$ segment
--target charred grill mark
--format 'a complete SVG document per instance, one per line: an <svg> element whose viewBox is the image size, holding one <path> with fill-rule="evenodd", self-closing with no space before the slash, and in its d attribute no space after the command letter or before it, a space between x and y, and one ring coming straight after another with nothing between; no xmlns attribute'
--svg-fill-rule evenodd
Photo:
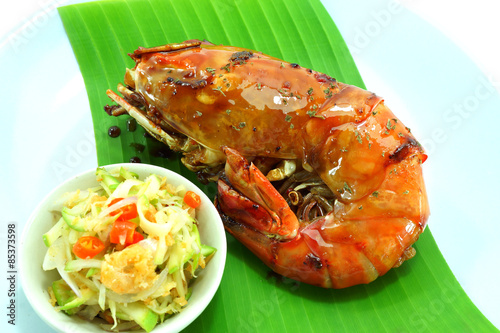
<svg viewBox="0 0 500 333"><path fill-rule="evenodd" d="M237 63L241 64L253 57L253 52L245 50L245 51L236 52L232 54L229 60L231 62L234 64L238 64Z"/></svg>
<svg viewBox="0 0 500 333"><path fill-rule="evenodd" d="M233 227L241 227L241 224L236 221L224 213L219 201L219 193L217 193L214 199L214 205L218 212L225 227L230 229ZM229 183L225 183L228 184L230 187Z"/></svg>
<svg viewBox="0 0 500 333"><path fill-rule="evenodd" d="M290 66L293 68L300 68L301 66L299 64L295 63L290 63Z"/></svg>
<svg viewBox="0 0 500 333"><path fill-rule="evenodd" d="M373 93L367 98L366 102L367 100L366 104L371 105L371 101L374 99L378 99L378 96L374 93Z"/></svg>
<svg viewBox="0 0 500 333"><path fill-rule="evenodd" d="M148 107L147 108L147 117L154 123L159 126L161 125L162 121L162 115L161 113L155 106L151 105Z"/></svg>
<svg viewBox="0 0 500 333"><path fill-rule="evenodd" d="M309 253L306 257L303 263L308 266L317 270L321 269L323 266L323 265L320 258L311 253Z"/></svg>
<svg viewBox="0 0 500 333"><path fill-rule="evenodd" d="M219 209L219 213L221 218L224 225L229 227L230 226L239 226L241 225L234 220L225 214Z"/></svg>
<svg viewBox="0 0 500 333"><path fill-rule="evenodd" d="M225 183L231 187L231 185L228 178L227 177L225 172L223 172L220 174L218 179L222 180Z"/></svg>
<svg viewBox="0 0 500 333"><path fill-rule="evenodd" d="M405 159L415 150L419 150L422 148L421 147L420 143L413 138L409 136L405 136L405 141L389 156L388 163L386 164L390 164L397 163Z"/></svg>
<svg viewBox="0 0 500 333"><path fill-rule="evenodd" d="M204 87L207 85L207 81L203 79L197 80L183 80L171 77L167 77L166 81L163 82L166 83L172 83L179 86L186 86L190 87L194 89L199 89Z"/></svg>
<svg viewBox="0 0 500 333"><path fill-rule="evenodd" d="M207 185L211 182L215 181L217 179L221 178L224 173L224 164L222 164L215 166L211 167L207 167L203 169L196 171L196 174L198 179L202 184Z"/></svg>
<svg viewBox="0 0 500 333"><path fill-rule="evenodd" d="M336 79L329 76L325 74L320 73L316 73L314 76L319 83L335 83L337 82Z"/></svg>
<svg viewBox="0 0 500 333"><path fill-rule="evenodd" d="M233 227L241 227L241 224L237 222L233 219L224 213L220 206L217 196L214 203L217 210L225 227L229 228L230 229Z"/></svg>

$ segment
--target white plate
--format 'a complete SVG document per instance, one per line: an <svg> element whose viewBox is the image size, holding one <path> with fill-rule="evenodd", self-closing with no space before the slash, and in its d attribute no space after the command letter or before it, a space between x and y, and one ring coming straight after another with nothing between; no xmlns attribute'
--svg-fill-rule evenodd
<svg viewBox="0 0 500 333"><path fill-rule="evenodd" d="M500 328L500 289L497 282L500 270L495 240L500 233L496 208L499 198L500 178L497 171L500 155L496 142L500 97L494 85L499 86L494 78L488 78L463 52L438 30L394 1L362 1L352 2L323 0L349 46L367 87L383 97L396 115L408 125L428 150L430 156L424 167L431 208L430 228L445 258L464 289L478 307L496 326ZM68 176L97 166L91 119L86 93L77 64L59 18L54 12L49 11L37 21L18 33L15 42L4 43L0 50L0 60L3 65L0 83L4 108L2 112L2 160L0 172L3 176L0 198L3 206L9 208L2 213L4 221L17 223L18 237L30 213L48 191ZM14 332L26 332L34 328L43 333L51 331L31 310L18 283L17 306L17 326L7 326ZM472 29L478 26L482 16L472 14L463 20ZM485 38L485 43L492 43L486 32L477 30L477 38ZM5 244L5 224L1 224L1 244ZM7 280L1 279L0 290L7 290ZM59 0L51 4L74 2ZM0 325L6 325L6 320L2 320ZM2 259L2 268L7 263Z"/></svg>

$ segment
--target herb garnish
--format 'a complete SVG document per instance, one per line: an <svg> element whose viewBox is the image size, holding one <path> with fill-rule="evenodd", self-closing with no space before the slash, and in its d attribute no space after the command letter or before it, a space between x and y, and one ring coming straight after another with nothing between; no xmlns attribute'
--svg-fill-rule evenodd
<svg viewBox="0 0 500 333"><path fill-rule="evenodd" d="M326 118L322 115L317 115L317 113L316 115L317 111L309 110L308 112L307 110L307 115L311 116L309 117L314 117L324 119Z"/></svg>
<svg viewBox="0 0 500 333"><path fill-rule="evenodd" d="M357 140L361 145L363 141L362 142L362 138L360 134L356 129L355 131L355 135Z"/></svg>
<svg viewBox="0 0 500 333"><path fill-rule="evenodd" d="M390 130L394 130L396 127L397 119L393 118L394 119L388 119L386 126L387 129ZM394 124L391 123L391 120L394 121Z"/></svg>
<svg viewBox="0 0 500 333"><path fill-rule="evenodd" d="M223 87L219 86L216 88L212 88L213 90L218 91L224 96L226 96L224 92L223 93L222 88Z"/></svg>

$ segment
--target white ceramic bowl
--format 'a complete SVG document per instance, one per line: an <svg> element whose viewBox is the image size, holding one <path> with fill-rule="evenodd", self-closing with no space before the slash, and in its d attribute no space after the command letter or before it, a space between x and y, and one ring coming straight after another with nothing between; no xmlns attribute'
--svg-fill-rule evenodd
<svg viewBox="0 0 500 333"><path fill-rule="evenodd" d="M50 303L47 289L53 281L59 278L56 270L47 272L42 269L42 263L47 249L42 241L42 235L50 229L54 222L50 211L54 206L54 202L61 197L64 193L80 189L84 190L97 185L95 174L96 169L92 169L69 179L49 193L30 216L29 220L22 233L20 251L20 278L25 295L33 308L42 319L59 332L104 332L98 325L82 320L75 316L71 317L56 311ZM183 184L188 190L192 190L200 195L202 202L198 209L198 217L200 234L202 243L215 247L217 251L212 259L193 284L193 293L186 308L157 326L152 332L160 333L177 332L185 328L199 316L211 301L221 281L225 264L227 250L226 238L221 219L211 200L195 185L180 175L164 168L145 164L124 163L105 166L108 171L121 166L136 173L143 179L152 173L167 177L168 182L175 185Z"/></svg>

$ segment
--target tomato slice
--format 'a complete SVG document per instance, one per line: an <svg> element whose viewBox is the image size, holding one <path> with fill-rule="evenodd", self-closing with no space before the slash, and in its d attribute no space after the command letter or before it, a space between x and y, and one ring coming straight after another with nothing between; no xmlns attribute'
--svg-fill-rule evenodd
<svg viewBox="0 0 500 333"><path fill-rule="evenodd" d="M114 216L120 213L121 212L122 214L118 217L117 221L127 221L136 218L138 215L137 211L137 207L135 203L134 203L127 205L120 208L110 213L109 215ZM115 198L110 202L109 206L111 206L116 203L124 199L122 198Z"/></svg>
<svg viewBox="0 0 500 333"><path fill-rule="evenodd" d="M110 241L111 243L124 245L133 243L135 230L137 226L134 222L128 221L124 221L116 220L113 224L110 234Z"/></svg>
<svg viewBox="0 0 500 333"><path fill-rule="evenodd" d="M184 197L184 202L189 206L193 208L197 208L201 203L201 199L200 196L192 191L187 191Z"/></svg>
<svg viewBox="0 0 500 333"><path fill-rule="evenodd" d="M101 252L105 247L103 243L99 238L92 236L81 236L73 246L73 253L78 257L82 259L87 259L92 258Z"/></svg>
<svg viewBox="0 0 500 333"><path fill-rule="evenodd" d="M134 244L144 239L144 236L140 233L136 231L135 231L133 236L133 240L131 244L127 244L129 245Z"/></svg>

